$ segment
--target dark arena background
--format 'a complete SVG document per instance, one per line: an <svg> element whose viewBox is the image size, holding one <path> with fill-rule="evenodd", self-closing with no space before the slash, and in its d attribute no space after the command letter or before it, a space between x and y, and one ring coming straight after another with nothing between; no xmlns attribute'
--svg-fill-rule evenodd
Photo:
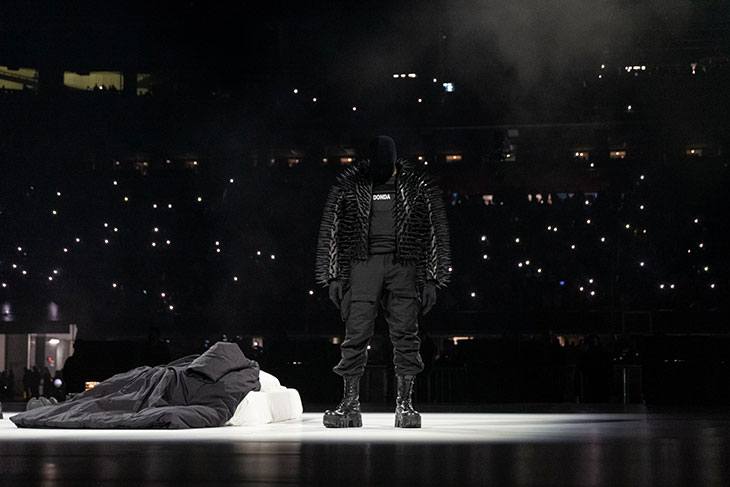
<svg viewBox="0 0 730 487"><path fill-rule="evenodd" d="M644 0L316 2L106 2L45 0L0 4L0 400L6 418L0 421L0 475L3 485L335 484L347 485L727 485L730 481L730 183L730 5L720 0ZM435 177L443 192L452 248L451 282L418 327L425 370L415 378L414 407L422 412L424 427L417 432L392 430L395 389L392 351L386 321L379 315L360 392L365 427L333 432L322 427L322 412L340 400L343 382L331 369L339 360L345 325L314 272L317 237L327 193L340 169L368 155L368 141L385 133L394 139L398 153ZM246 356L300 394L305 414L298 420L258 427L215 428L202 432L72 431L16 429L6 416L24 410L31 397L66 398L118 373L203 352L217 341L236 342Z"/></svg>

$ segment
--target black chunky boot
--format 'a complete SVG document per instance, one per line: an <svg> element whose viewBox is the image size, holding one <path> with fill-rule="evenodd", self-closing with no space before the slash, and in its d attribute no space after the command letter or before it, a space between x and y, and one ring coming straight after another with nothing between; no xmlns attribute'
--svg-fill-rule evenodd
<svg viewBox="0 0 730 487"><path fill-rule="evenodd" d="M362 427L362 420L359 399L359 384L361 375L343 376L344 388L344 392L342 400L335 410L325 410L323 421L325 427L332 428Z"/></svg>
<svg viewBox="0 0 730 487"><path fill-rule="evenodd" d="M395 427L410 428L421 428L421 417L419 413L413 409L411 397L415 378L415 375L396 375L397 381L397 394L395 416Z"/></svg>

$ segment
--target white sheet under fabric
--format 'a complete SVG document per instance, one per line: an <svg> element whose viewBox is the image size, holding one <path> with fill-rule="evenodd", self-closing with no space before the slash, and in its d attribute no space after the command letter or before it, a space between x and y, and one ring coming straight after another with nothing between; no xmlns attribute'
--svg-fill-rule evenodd
<svg viewBox="0 0 730 487"><path fill-rule="evenodd" d="M239 404L233 416L225 425L232 426L248 426L265 424L299 418L303 413L303 408L300 396L297 390L282 386L276 377L261 370L259 378L261 383L261 391L250 391Z"/></svg>

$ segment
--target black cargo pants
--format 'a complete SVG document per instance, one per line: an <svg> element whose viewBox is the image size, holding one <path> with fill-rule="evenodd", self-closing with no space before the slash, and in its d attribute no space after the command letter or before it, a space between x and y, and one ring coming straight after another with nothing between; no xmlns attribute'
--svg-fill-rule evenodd
<svg viewBox="0 0 730 487"><path fill-rule="evenodd" d="M350 273L350 284L343 296L340 312L346 327L345 339L341 344L341 360L333 369L335 373L344 376L363 374L367 359L367 347L374 332L374 324L381 301L389 328L394 355L395 374L414 375L423 370L424 366L419 352L420 344L417 319L420 308L416 287L416 263L404 263L396 262L394 253L384 254L371 254L366 261L353 261Z"/></svg>

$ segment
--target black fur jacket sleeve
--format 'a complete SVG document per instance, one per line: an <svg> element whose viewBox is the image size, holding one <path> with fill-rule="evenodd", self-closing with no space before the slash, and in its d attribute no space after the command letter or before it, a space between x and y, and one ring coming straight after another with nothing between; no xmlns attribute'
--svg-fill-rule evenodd
<svg viewBox="0 0 730 487"><path fill-rule="evenodd" d="M396 256L403 261L414 261L417 265L417 287L420 291L425 281L432 281L439 287L445 287L450 280L451 262L449 230L442 193L431 176L417 169L407 160L400 159L397 163L395 213L396 235ZM369 172L369 160L365 159L343 169L329 192L321 220L316 253L316 280L320 285L327 285L333 278L348 282L350 265L353 260L365 260L368 256L368 238L372 191L372 184Z"/></svg>

